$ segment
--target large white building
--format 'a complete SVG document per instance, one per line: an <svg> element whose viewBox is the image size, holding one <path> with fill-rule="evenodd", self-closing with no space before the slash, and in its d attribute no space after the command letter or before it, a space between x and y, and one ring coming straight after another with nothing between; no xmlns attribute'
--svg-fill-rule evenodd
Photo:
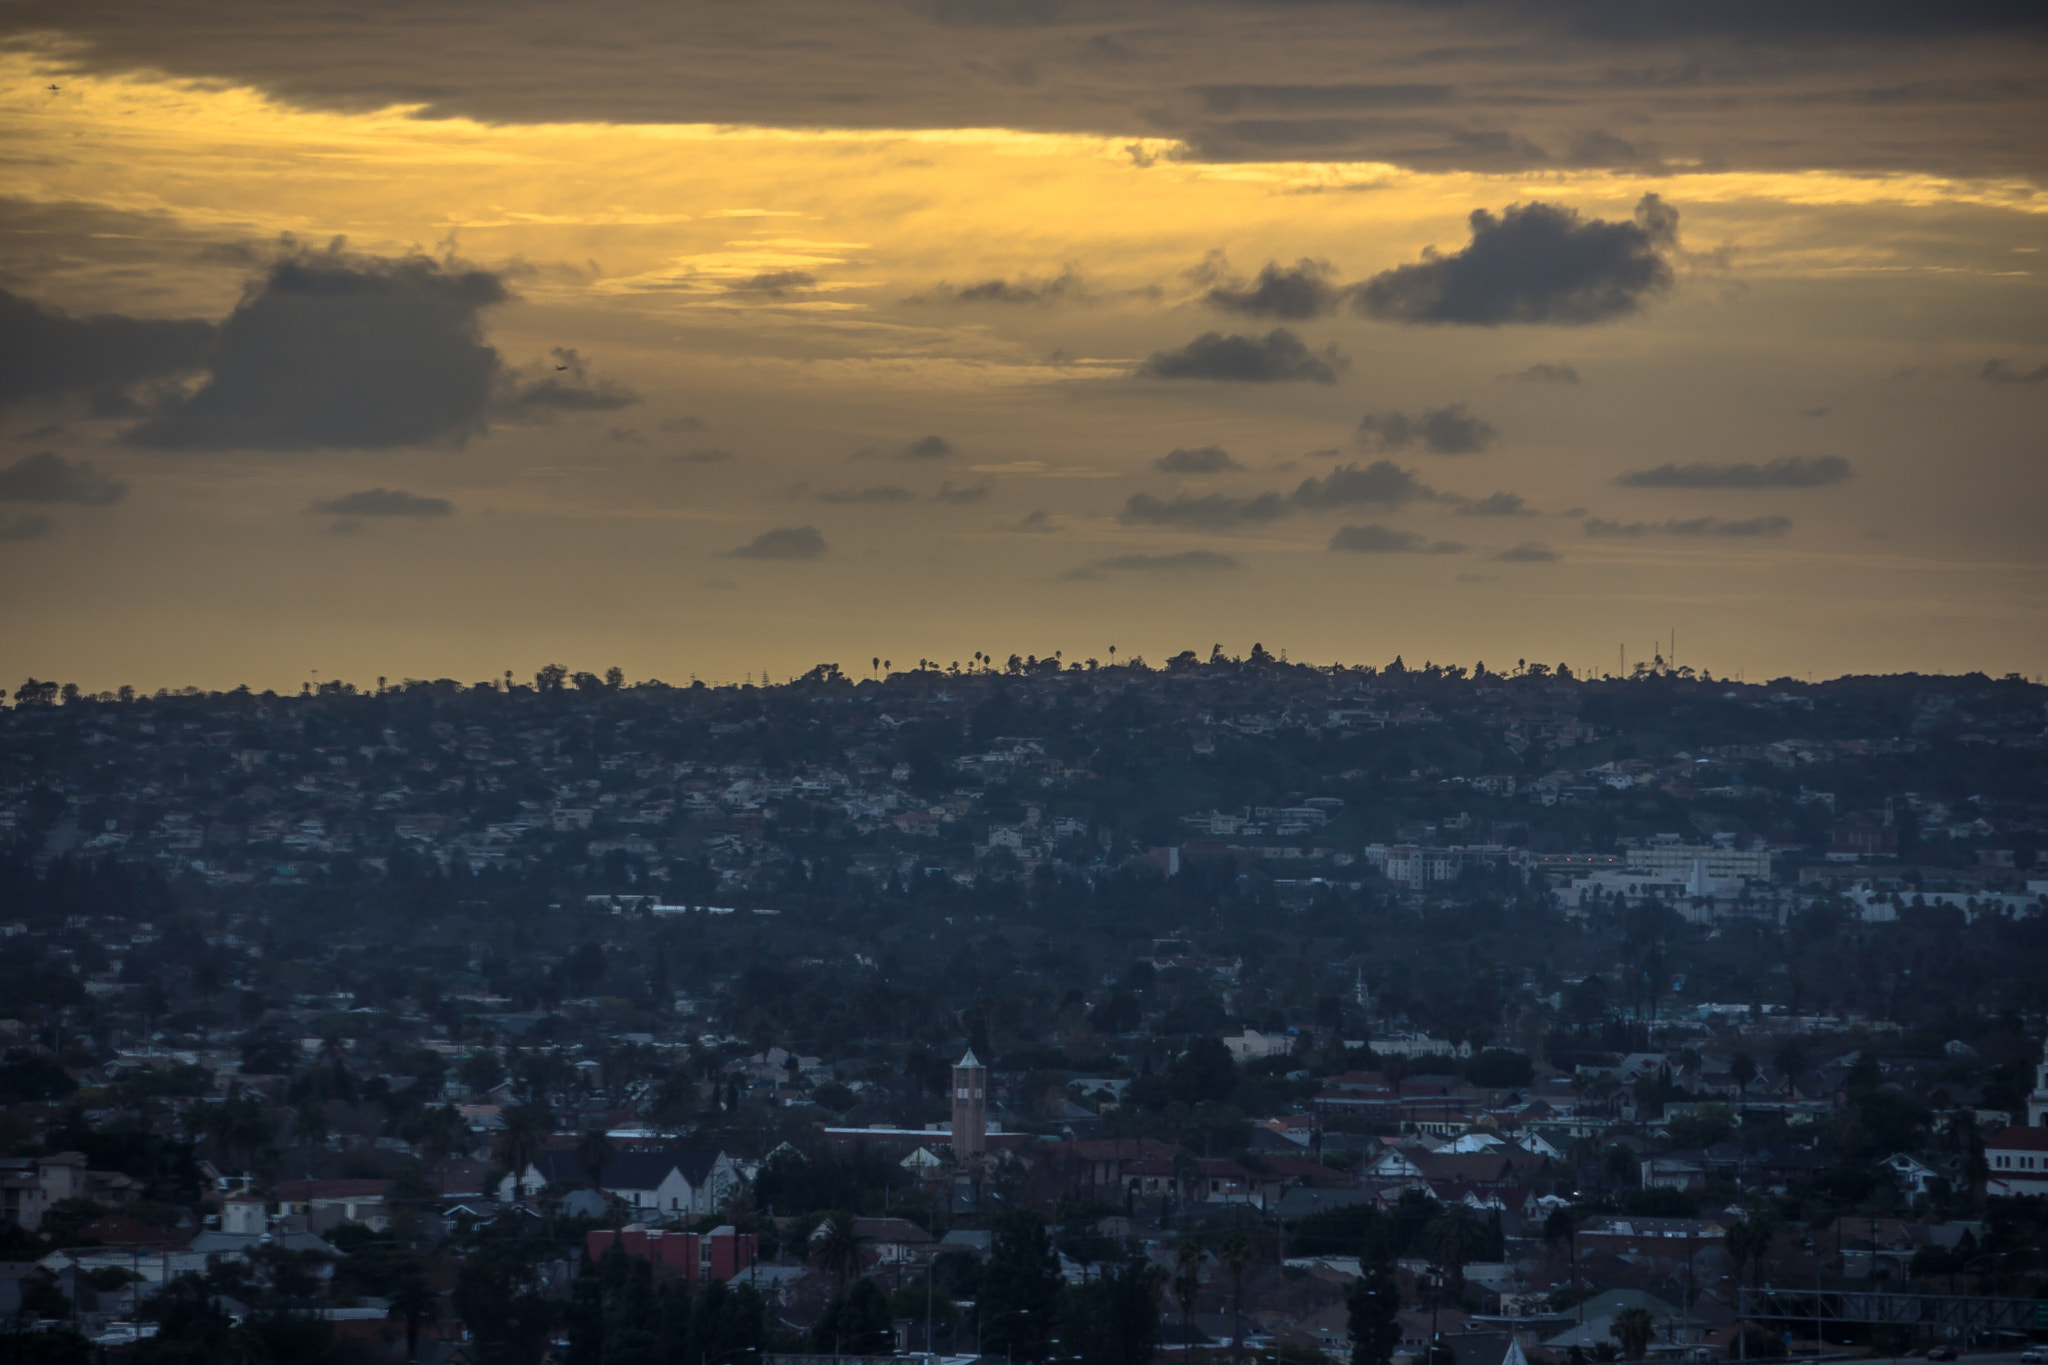
<svg viewBox="0 0 2048 1365"><path fill-rule="evenodd" d="M1990 1197L2037 1195L2048 1195L2048 1127L2015 1125L1985 1140L1985 1158L1988 1168L1986 1192Z"/></svg>
<svg viewBox="0 0 2048 1365"><path fill-rule="evenodd" d="M1661 836L1651 844L1627 850L1626 867L1628 872L1684 882L1695 882L1707 879L1739 879L1768 882L1772 876L1769 850L1761 847L1740 850L1718 844L1701 845L1681 843L1671 836Z"/></svg>

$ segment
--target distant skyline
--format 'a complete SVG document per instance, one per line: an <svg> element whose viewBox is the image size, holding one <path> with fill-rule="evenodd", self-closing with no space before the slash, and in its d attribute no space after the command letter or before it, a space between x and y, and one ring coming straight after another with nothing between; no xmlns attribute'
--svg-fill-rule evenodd
<svg viewBox="0 0 2048 1365"><path fill-rule="evenodd" d="M83 686L297 688L317 678L528 678L547 662L681 683L1020 653L1120 659L1261 645L1312 662L1541 662L1610 672L1677 639L1679 662L1750 680L1880 672L2048 673L2048 84L2048 15L2006 4L1769 7L1479 0L1455 6L1045 0L380 7L118 2L0 9L0 117L11 150L0 236L0 670Z"/></svg>

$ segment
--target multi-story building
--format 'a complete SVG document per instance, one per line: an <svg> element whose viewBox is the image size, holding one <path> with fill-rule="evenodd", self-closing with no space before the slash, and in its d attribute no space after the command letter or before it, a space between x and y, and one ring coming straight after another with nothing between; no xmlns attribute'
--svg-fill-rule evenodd
<svg viewBox="0 0 2048 1365"><path fill-rule="evenodd" d="M1627 850L1625 867L1628 872L1684 882L1700 881L1704 878L1769 881L1771 877L1770 853L1766 848L1737 849L1717 844L1701 845L1678 842L1675 838L1661 837L1649 845Z"/></svg>

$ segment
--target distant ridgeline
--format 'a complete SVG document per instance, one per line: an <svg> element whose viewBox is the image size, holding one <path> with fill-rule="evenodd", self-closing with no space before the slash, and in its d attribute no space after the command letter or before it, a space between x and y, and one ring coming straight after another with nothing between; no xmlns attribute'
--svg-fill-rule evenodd
<svg viewBox="0 0 2048 1365"><path fill-rule="evenodd" d="M1020 656L899 669L878 657L857 677L830 663L778 685L673 686L548 666L530 681L322 683L292 695L248 692L100 693L30 679L0 716L0 900L22 924L85 914L147 921L192 906L357 898L448 907L449 883L543 908L686 922L810 913L879 896L956 895L994 906L1089 895L1150 880L1214 889L1249 878L1274 904L1295 910L1331 896L1405 905L1450 897L1538 903L1568 919L1654 901L1702 924L1818 896L1870 923L1922 908L2012 920L2037 912L2047 885L2041 805L2045 689L2016 676L1892 676L1746 685L1651 661L1619 677L1581 678L1566 666L1319 666L1288 662L1257 647L1243 660L1186 650L1161 664Z"/></svg>

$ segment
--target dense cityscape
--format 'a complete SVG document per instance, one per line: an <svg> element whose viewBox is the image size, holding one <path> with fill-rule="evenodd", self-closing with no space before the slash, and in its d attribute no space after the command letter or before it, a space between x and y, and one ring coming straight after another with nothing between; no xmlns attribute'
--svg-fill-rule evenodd
<svg viewBox="0 0 2048 1365"><path fill-rule="evenodd" d="M1 1360L654 1362L890 1355L1125 1362L1165 1359L1439 1365L1715 1360L2025 1347L2048 1336L2048 693L2017 675L1720 681L1658 659L1597 679L1543 664L1316 666L1216 647L1170 657L827 663L785 682L678 686L550 666L531 679L322 681L299 692L91 692L29 679L0 717Z"/></svg>

